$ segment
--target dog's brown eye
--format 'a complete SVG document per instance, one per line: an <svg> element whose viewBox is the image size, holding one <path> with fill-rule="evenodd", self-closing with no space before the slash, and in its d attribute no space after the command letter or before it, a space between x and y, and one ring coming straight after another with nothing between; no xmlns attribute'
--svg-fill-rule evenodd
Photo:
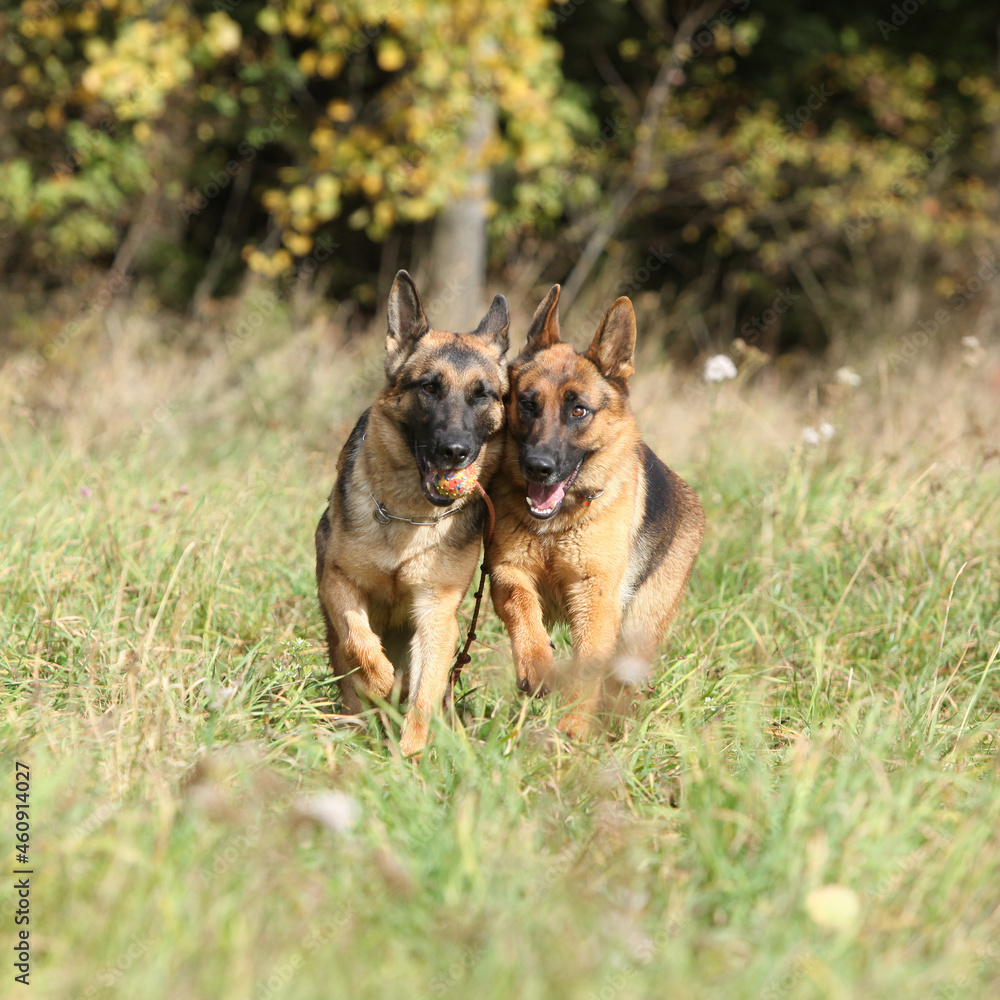
<svg viewBox="0 0 1000 1000"><path fill-rule="evenodd" d="M589 412L587 408L581 405L576 405L571 412L573 417L580 418L585 416Z"/></svg>
<svg viewBox="0 0 1000 1000"><path fill-rule="evenodd" d="M429 395L436 395L438 392L438 387L436 383L430 382L426 382L428 383L423 383L421 387L424 392Z"/></svg>

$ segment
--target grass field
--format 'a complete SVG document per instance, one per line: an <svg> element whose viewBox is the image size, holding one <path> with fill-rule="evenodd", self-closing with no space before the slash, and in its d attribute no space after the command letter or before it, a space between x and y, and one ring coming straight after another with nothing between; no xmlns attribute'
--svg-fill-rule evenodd
<svg viewBox="0 0 1000 1000"><path fill-rule="evenodd" d="M375 718L358 728L335 725L314 592L312 539L341 443L376 382L377 340L331 348L316 329L266 346L239 339L190 361L135 347L127 332L79 377L44 370L28 390L10 366L0 376L0 396L16 400L0 417L0 612L5 835L11 838L15 759L30 766L32 997L257 1000L330 997L634 998L980 998L1000 996L1000 657L1000 399L988 367L923 356L898 369L859 358L864 381L854 390L820 374L795 393L764 383L710 386L644 358L634 385L635 409L653 447L697 489L709 526L687 600L648 688L619 733L583 746L553 738L551 702L523 703L513 688L508 642L491 608L459 693L459 716L416 766L399 760ZM13 901L3 892L4 996L12 979ZM816 447L803 444L802 429L827 420L836 431Z"/></svg>

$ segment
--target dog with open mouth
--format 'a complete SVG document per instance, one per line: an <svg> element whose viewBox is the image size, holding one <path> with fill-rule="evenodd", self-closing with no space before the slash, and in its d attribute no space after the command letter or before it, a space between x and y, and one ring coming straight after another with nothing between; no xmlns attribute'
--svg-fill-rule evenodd
<svg viewBox="0 0 1000 1000"><path fill-rule="evenodd" d="M561 719L560 729L575 737L585 737L601 704L603 682L618 666L631 682L650 665L665 630L676 613L703 538L704 514L695 493L644 444L628 402L628 383L634 371L635 317L631 301L622 296L608 309L588 350L582 354L560 339L558 312L560 286L555 284L534 313L523 352L511 363L504 458L490 491L496 511L496 527L487 555L494 607L510 634L518 686L525 693L542 693L553 681L553 653L546 627L559 619L570 623L574 656L575 708Z"/></svg>
<svg viewBox="0 0 1000 1000"><path fill-rule="evenodd" d="M339 455L336 484L315 533L317 587L326 630L329 659L348 712L359 712L364 697L391 698L395 684L408 680L408 705L399 742L404 754L418 753L427 744L430 716L441 705L459 635L457 613L479 561L485 505L474 489L478 481L485 487L497 467L502 453L503 399L509 385L504 357L508 344L509 310L503 295L496 295L486 316L472 333L452 333L431 329L411 277L400 270L389 293L384 386L372 406L361 416Z"/></svg>

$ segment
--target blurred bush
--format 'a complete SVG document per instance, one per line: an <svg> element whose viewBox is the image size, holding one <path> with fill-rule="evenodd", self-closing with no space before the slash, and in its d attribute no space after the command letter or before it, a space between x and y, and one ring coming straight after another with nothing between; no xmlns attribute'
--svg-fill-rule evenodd
<svg viewBox="0 0 1000 1000"><path fill-rule="evenodd" d="M945 300L976 274L997 244L1000 96L995 73L996 13L967 1L876 11L858 0L821 13L793 1L680 4L610 0L413 0L163 0L19 0L0 12L0 254L6 291L84 286L96 269L132 270L156 300L178 308L234 291L249 270L280 280L309 260L314 291L375 306L380 273L418 257L441 210L465 195L476 172L490 170L488 220L493 267L520 265L533 280L567 280L571 298L595 278L628 294L650 289L681 318L695 316L721 346L737 335L770 351L845 346L861 323L906 328L935 295ZM482 106L491 110L492 132L473 157L464 139L469 121Z"/></svg>

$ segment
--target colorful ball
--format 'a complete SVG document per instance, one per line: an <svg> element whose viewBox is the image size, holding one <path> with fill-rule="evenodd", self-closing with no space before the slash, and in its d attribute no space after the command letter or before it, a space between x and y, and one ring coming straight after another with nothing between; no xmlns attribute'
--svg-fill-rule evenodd
<svg viewBox="0 0 1000 1000"><path fill-rule="evenodd" d="M439 493L452 499L456 499L469 493L475 488L477 477L472 465L464 469L449 471L439 471L433 478L433 486Z"/></svg>

